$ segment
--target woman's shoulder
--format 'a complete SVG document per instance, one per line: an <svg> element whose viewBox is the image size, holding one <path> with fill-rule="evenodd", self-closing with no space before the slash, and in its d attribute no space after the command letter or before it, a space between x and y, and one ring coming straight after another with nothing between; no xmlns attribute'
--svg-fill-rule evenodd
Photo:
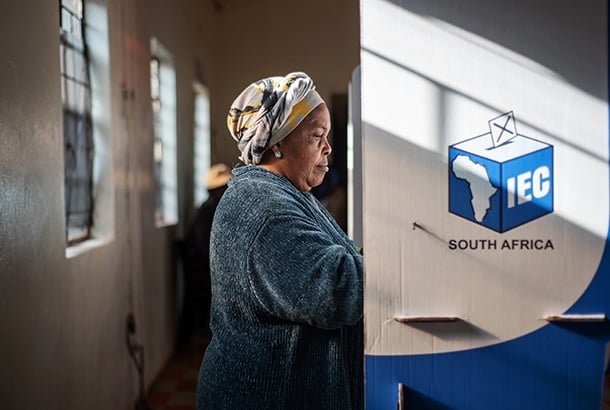
<svg viewBox="0 0 610 410"><path fill-rule="evenodd" d="M254 166L246 166L238 168L234 171L235 177L230 183L230 188L233 194L249 198L254 201L269 203L279 202L280 203L289 203L294 200L298 201L302 195L287 179L260 167Z"/></svg>
<svg viewBox="0 0 610 410"><path fill-rule="evenodd" d="M230 181L229 186L222 199L221 204L225 211L234 212L246 212L260 216L270 216L282 212L296 212L301 213L307 208L304 196L286 179L262 168L255 166L244 166L234 169L234 178Z"/></svg>

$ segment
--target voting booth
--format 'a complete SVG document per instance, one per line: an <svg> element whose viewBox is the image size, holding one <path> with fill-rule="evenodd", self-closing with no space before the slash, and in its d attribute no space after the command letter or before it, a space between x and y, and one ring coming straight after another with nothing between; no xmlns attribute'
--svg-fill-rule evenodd
<svg viewBox="0 0 610 410"><path fill-rule="evenodd" d="M361 110L362 234L365 255L365 372L367 409L601 409L610 335L609 160L608 57L608 10L607 1L523 0L490 2L483 0L361 0L361 67L359 87Z"/></svg>

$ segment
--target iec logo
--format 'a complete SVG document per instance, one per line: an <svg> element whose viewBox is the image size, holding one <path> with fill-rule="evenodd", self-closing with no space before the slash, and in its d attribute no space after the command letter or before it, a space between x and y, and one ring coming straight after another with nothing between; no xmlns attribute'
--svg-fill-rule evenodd
<svg viewBox="0 0 610 410"><path fill-rule="evenodd" d="M524 224L553 211L553 146L516 133L516 119L511 110L489 121L490 132L458 143L449 147L449 208L450 212L501 233Z"/></svg>

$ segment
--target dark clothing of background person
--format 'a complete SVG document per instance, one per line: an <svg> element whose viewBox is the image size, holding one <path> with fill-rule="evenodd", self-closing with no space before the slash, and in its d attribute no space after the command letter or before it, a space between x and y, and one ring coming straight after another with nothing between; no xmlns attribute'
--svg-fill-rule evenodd
<svg viewBox="0 0 610 410"><path fill-rule="evenodd" d="M213 216L217 205L216 199L211 196L197 210L183 244L184 292L184 298L180 342L186 343L192 335L194 330L198 328L208 333L210 294L209 259L209 238Z"/></svg>
<svg viewBox="0 0 610 410"><path fill-rule="evenodd" d="M230 168L224 164L216 164L209 169L207 176L207 183L209 196L207 200L203 202L197 210L190 224L182 244L181 249L184 273L184 298L179 337L179 344L187 343L195 331L202 331L204 338L210 338L209 321L211 296L209 251L211 226L218 202L226 190L228 181L231 177Z"/></svg>

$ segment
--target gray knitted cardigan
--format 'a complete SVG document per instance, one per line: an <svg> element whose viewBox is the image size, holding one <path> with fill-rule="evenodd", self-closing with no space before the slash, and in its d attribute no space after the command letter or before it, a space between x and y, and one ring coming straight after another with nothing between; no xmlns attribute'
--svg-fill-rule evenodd
<svg viewBox="0 0 610 410"><path fill-rule="evenodd" d="M213 222L210 250L212 285L211 342L206 351L199 375L197 390L197 406L198 410L209 409L359 409L363 407L362 275L363 264L362 257L322 205L309 193L301 193L286 179L257 166L244 166L234 170L234 177L219 204Z"/></svg>

